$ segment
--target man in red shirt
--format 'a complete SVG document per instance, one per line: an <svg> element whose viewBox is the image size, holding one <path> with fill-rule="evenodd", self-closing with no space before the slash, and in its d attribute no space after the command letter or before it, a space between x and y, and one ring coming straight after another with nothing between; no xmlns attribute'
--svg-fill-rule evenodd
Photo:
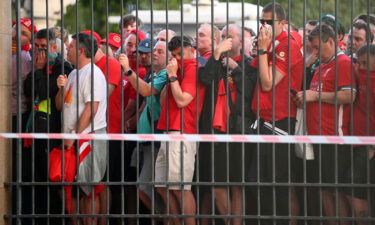
<svg viewBox="0 0 375 225"><path fill-rule="evenodd" d="M182 133L193 134L197 133L197 129L196 125L202 108L204 96L204 89L203 85L197 85L197 78L196 71L197 63L195 57L195 49L193 48L191 39L186 36L174 36L168 44L168 48L173 56L167 67L167 72L169 83L161 94L161 99L167 97L162 104L162 109L159 120L158 129L162 130L169 134L178 134ZM182 182L178 185L167 185L172 194L167 194L166 185L157 185L157 190L165 201L169 198L170 213L179 215L183 212L186 215L196 215L196 205L194 196L191 190L191 185L181 183L184 182L192 182L195 166L195 159L197 144L194 142L182 142L174 141L168 143L169 150L166 142L162 142L156 161L155 168L155 182ZM188 225L195 225L195 218L185 217L184 222ZM176 218L172 220L175 225L181 224L180 219ZM183 165L180 164L182 158L183 160ZM183 174L180 173L183 169Z"/></svg>
<svg viewBox="0 0 375 225"><path fill-rule="evenodd" d="M262 26L259 33L258 42L258 51L259 57L253 60L252 65L259 68L259 82L254 91L252 106L253 113L258 114L259 119L252 126L255 132L261 134L287 135L294 134L296 111L296 106L292 98L291 92L298 92L302 84L302 80L303 58L300 49L301 44L298 38L293 37L298 33L294 32L289 34L284 28L286 21L286 15L282 5L272 2L263 7L261 19ZM274 144L260 144L259 156L254 155L250 172L250 180L256 182L290 182L294 177L293 167L295 160L295 155L291 154L289 159L289 146L285 144ZM297 201L294 187L275 187L276 207L276 215L290 215L294 216L298 215L298 201ZM274 210L272 202L273 198L272 189L267 187L260 188L261 196L260 202L262 215L272 215ZM279 220L276 224L296 224L295 220L290 221L286 220ZM263 223L272 223L272 220L270 220ZM289 201L290 203L291 212L289 212ZM272 42L274 35L275 42Z"/></svg>
<svg viewBox="0 0 375 225"><path fill-rule="evenodd" d="M310 89L303 92L297 93L296 98L298 104L302 106L305 100L307 104L306 113L308 135L349 135L350 115L350 106L354 101L356 96L355 79L351 74L351 59L341 51L335 53L335 32L327 25L322 25L318 26L310 33L309 38L314 54L321 56L321 64L315 72L310 84ZM342 184L345 175L341 172L347 163L350 163L350 152L347 146L338 145L314 145L314 155L315 159L311 169L313 182L333 183L337 180ZM338 196L335 196L335 189L323 188L322 192L323 204L323 209L326 216L336 216L335 203L334 197L339 198L339 216L348 216L347 204L343 196L340 191ZM321 165L321 177L319 177L319 165ZM338 174L334 174L336 166L339 170ZM336 221L328 221L328 224L336 224ZM335 155L336 149L338 155L336 159ZM321 162L317 161L321 158Z"/></svg>
<svg viewBox="0 0 375 225"><path fill-rule="evenodd" d="M357 76L358 86L358 93L356 97L356 101L353 108L354 119L355 123L353 123L353 136L375 136L375 45L373 44L363 46L357 51L358 61L358 71ZM375 162L374 158L375 152L375 146L362 145L353 146L353 162L352 167L347 163L346 178L349 181L353 180L354 184L360 184L375 183L375 176L369 174L367 169L369 165L370 171L375 171ZM354 210L355 217L362 218L366 218L369 216L368 193L369 188L363 188L357 187L355 188L346 189L346 196L349 200L349 202ZM364 222L356 221L359 224L365 224ZM367 51L369 54L369 58L367 58ZM371 180L367 180L369 176Z"/></svg>
<svg viewBox="0 0 375 225"><path fill-rule="evenodd" d="M136 105L137 91L132 86L127 76L124 76L122 83L123 87L115 90L119 92L116 105L121 113L122 107L124 110L124 114L119 113L117 118L113 118L113 121L116 122L118 129L118 133L121 133L121 127L124 127L124 132L128 133L130 129L121 123L123 117L124 124L128 119L136 113ZM125 142L123 146L124 150L124 161L121 157L121 142L118 142L118 147L116 152L117 156L113 158L112 162L116 165L120 165L124 162L124 169L125 173L118 168L122 167L114 167L113 171L116 181L121 181L123 172L125 181L136 181L137 177L137 169L131 166L131 158L135 144L135 142ZM125 40L124 46L118 50L118 54L124 52L129 59L129 63L132 70L136 72L139 77L143 79L146 73L146 69L138 63L136 57L137 43L140 43L146 36L142 31L133 29ZM127 212L131 214L135 214L137 201L136 188L135 186L126 186L125 195ZM113 213L121 213L121 197L116 198L113 196ZM136 220L132 218L128 218L128 224L136 224ZM118 194L121 195L121 188L118 186L114 186ZM123 103L121 98L123 91Z"/></svg>

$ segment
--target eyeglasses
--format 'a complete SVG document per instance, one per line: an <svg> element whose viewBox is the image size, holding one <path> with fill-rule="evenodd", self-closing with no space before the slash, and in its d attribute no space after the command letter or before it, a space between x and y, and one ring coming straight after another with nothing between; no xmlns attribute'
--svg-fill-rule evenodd
<svg viewBox="0 0 375 225"><path fill-rule="evenodd" d="M260 19L260 23L263 24L273 25L274 21L281 21L279 20L275 20L269 19L271 20Z"/></svg>

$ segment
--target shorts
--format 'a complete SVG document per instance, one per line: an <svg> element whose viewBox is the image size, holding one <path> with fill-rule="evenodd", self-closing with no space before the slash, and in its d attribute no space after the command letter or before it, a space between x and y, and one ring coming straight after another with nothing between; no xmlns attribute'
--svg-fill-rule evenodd
<svg viewBox="0 0 375 225"><path fill-rule="evenodd" d="M250 167L249 166L248 176L247 176L250 182L273 182L273 178L276 182L284 182L295 181L295 176L294 172L296 168L296 161L297 159L294 153L294 145L275 143L277 144L269 143L260 143L259 146L259 153L256 147L251 150L253 154ZM290 130L288 133L288 118L275 122L275 135L283 135L294 134L295 120L294 118L290 118ZM273 135L272 127L272 123L267 123L263 124L260 122L259 133L265 135Z"/></svg>
<svg viewBox="0 0 375 225"><path fill-rule="evenodd" d="M76 178L80 182L100 182L103 180L107 167L107 147L108 141L104 140L92 140L90 142L92 154L88 154L80 164L79 171ZM86 195L89 195L92 191L91 185L80 185L81 189L85 192ZM106 127L95 131L96 134L106 134Z"/></svg>
<svg viewBox="0 0 375 225"><path fill-rule="evenodd" d="M154 208L156 212L160 212L164 210L163 200L159 194L155 191L154 190L154 194L152 193L154 188L154 184L146 184L146 182L153 182L154 178L153 173L154 175L155 169L155 162L159 149L155 148L154 147L154 151L152 151L152 146L150 143L146 144L139 144L139 149L141 157L140 164L140 171L139 179L138 179L140 183L139 185L139 189L143 191L151 200L151 202L154 202ZM152 199L152 196L154 196L154 199Z"/></svg>
<svg viewBox="0 0 375 225"><path fill-rule="evenodd" d="M354 146L353 149L353 166L349 161L348 167L347 165L346 170L345 177L347 182L351 184L353 180L353 184L368 184L366 183L374 184L375 182L374 172L375 166L375 160L370 160L368 156L368 146ZM368 190L371 188L361 187L354 187L352 188L345 188L345 193L356 198L363 199L368 199ZM369 165L369 170L367 169ZM369 181L368 179L369 176Z"/></svg>
<svg viewBox="0 0 375 225"><path fill-rule="evenodd" d="M227 146L227 143L210 143L204 142L199 144L199 181L208 182L242 182L242 168L246 166L242 156L242 143L229 143ZM245 160L247 155L247 148L251 145L245 144L244 150L245 156Z"/></svg>
<svg viewBox="0 0 375 225"><path fill-rule="evenodd" d="M181 183L178 185L175 184L171 185L166 184L164 185L154 185L157 187L165 187L168 185L169 189L176 190L191 190L191 184L184 184L181 182L192 182L194 174L195 166L195 159L197 147L197 142L190 142L172 141L168 142L169 146L167 147L167 142L162 142L157 157L155 165L155 182L168 182ZM170 131L169 134L180 134L180 131ZM183 159L183 164L181 170L181 159ZM181 156L181 152L183 153Z"/></svg>
<svg viewBox="0 0 375 225"><path fill-rule="evenodd" d="M249 151L253 153L251 160L251 164L249 168L247 179L250 182L257 182L269 184L276 183L282 183L295 182L295 175L297 159L294 152L294 145L277 143L261 143L257 146ZM259 196L254 204L258 204L261 215L267 215L286 216L290 215L291 186L272 186L265 185L252 188L250 190L254 196ZM271 123L260 121L259 132L260 134L269 135L283 135L294 134L295 120L294 118L287 118L279 121L275 121L275 125L273 128ZM288 221L276 220L275 224L289 224ZM258 129L257 125L255 122L252 126L253 129ZM264 224L270 224L273 222L268 221ZM269 203L276 202L273 204Z"/></svg>
<svg viewBox="0 0 375 225"><path fill-rule="evenodd" d="M346 177L346 171L347 166L350 166L350 146L346 145L322 144L320 145L317 144L313 145L314 153L314 160L312 160L310 164L307 164L307 183L317 183L321 182L323 185L322 189L333 189L327 186L325 188L323 184L347 183L351 182ZM336 145L337 147L337 156L336 153Z"/></svg>

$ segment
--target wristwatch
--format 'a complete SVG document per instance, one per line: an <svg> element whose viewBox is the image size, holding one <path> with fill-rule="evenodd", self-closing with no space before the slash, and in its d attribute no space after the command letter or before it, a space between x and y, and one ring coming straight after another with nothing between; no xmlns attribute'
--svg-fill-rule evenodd
<svg viewBox="0 0 375 225"><path fill-rule="evenodd" d="M131 76L133 73L134 72L130 69L131 70L129 70L124 74L128 77Z"/></svg>
<svg viewBox="0 0 375 225"><path fill-rule="evenodd" d="M259 49L258 51L259 55L267 54L268 52L267 51L263 49Z"/></svg>
<svg viewBox="0 0 375 225"><path fill-rule="evenodd" d="M176 81L179 79L175 76L171 76L170 78L169 76L169 82L171 83Z"/></svg>

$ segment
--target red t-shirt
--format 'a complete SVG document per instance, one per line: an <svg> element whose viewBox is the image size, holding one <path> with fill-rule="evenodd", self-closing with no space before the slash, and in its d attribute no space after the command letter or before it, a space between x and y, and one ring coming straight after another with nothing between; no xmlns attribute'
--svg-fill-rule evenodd
<svg viewBox="0 0 375 225"><path fill-rule="evenodd" d="M121 119L121 87L120 83L121 79L121 67L119 63L116 59L112 57L108 57L108 77L106 73L106 69L107 63L106 56L103 56L96 64L102 71L106 76L108 83L116 86L109 98L108 111L108 133L121 133L121 124L117 121Z"/></svg>
<svg viewBox="0 0 375 225"><path fill-rule="evenodd" d="M163 130L172 130L181 131L181 111L183 111L183 117L184 121L183 128L183 133L194 134L198 131L196 125L200 115L202 108L204 100L205 90L204 85L198 82L198 91L197 88L197 79L196 68L197 64L196 59L190 59L188 60L184 60L184 76L182 80L180 69L181 65L179 61L179 68L177 72L178 82L180 83L182 91L190 94L194 98L191 102L181 110L177 105L173 96L170 85L167 86L168 90L168 99L163 103L161 112L158 124L158 129ZM169 126L167 126L167 102L168 100L168 112ZM197 100L198 102L198 110L197 107Z"/></svg>
<svg viewBox="0 0 375 225"><path fill-rule="evenodd" d="M367 77L367 73L365 70L361 70L358 75L357 82L358 80L358 90L355 103L353 109L354 116L353 116L355 123L353 123L353 135L358 136L375 136L375 72L369 72L369 77ZM369 116L367 116L367 112L369 112ZM367 78L370 78L368 83ZM367 133L367 126L368 130L369 133ZM366 90L368 85L368 91Z"/></svg>
<svg viewBox="0 0 375 225"><path fill-rule="evenodd" d="M311 102L307 104L306 116L307 118L307 127L309 135L349 135L350 109L350 104L341 105L337 104L337 113L335 116L335 104L321 103L321 113L319 113L319 102ZM312 79L310 86L310 90L317 91L321 90L323 92L335 92L335 83L337 82L337 90L355 89L356 83L354 75L351 78L351 59L340 51L337 58L337 67L338 69L337 74L338 76L335 82L335 68L336 60L331 60L327 63L322 63L320 68L317 68ZM337 118L337 122L336 126L338 133L335 133L335 117ZM319 121L321 121L321 134L319 131ZM319 84L319 77L320 77L321 81Z"/></svg>
<svg viewBox="0 0 375 225"><path fill-rule="evenodd" d="M292 99L293 97L290 93L288 85L288 40L290 36L290 89L295 90L296 92L300 91L302 85L303 69L303 58L299 42L292 35L288 35L287 31L283 31L275 40L275 68L284 76L281 80L275 87L275 122L289 117L294 118L296 117L296 106ZM273 111L272 106L272 101L273 91L265 92L260 89L259 82L254 90L252 105L253 112L257 112L257 103L258 89L259 91L259 103L260 107L258 116L268 122L272 122L272 115ZM269 65L273 65L272 58L272 44L269 49L268 58ZM253 67L257 67L258 58L255 58L251 64ZM290 112L288 109L288 98L290 105Z"/></svg>

